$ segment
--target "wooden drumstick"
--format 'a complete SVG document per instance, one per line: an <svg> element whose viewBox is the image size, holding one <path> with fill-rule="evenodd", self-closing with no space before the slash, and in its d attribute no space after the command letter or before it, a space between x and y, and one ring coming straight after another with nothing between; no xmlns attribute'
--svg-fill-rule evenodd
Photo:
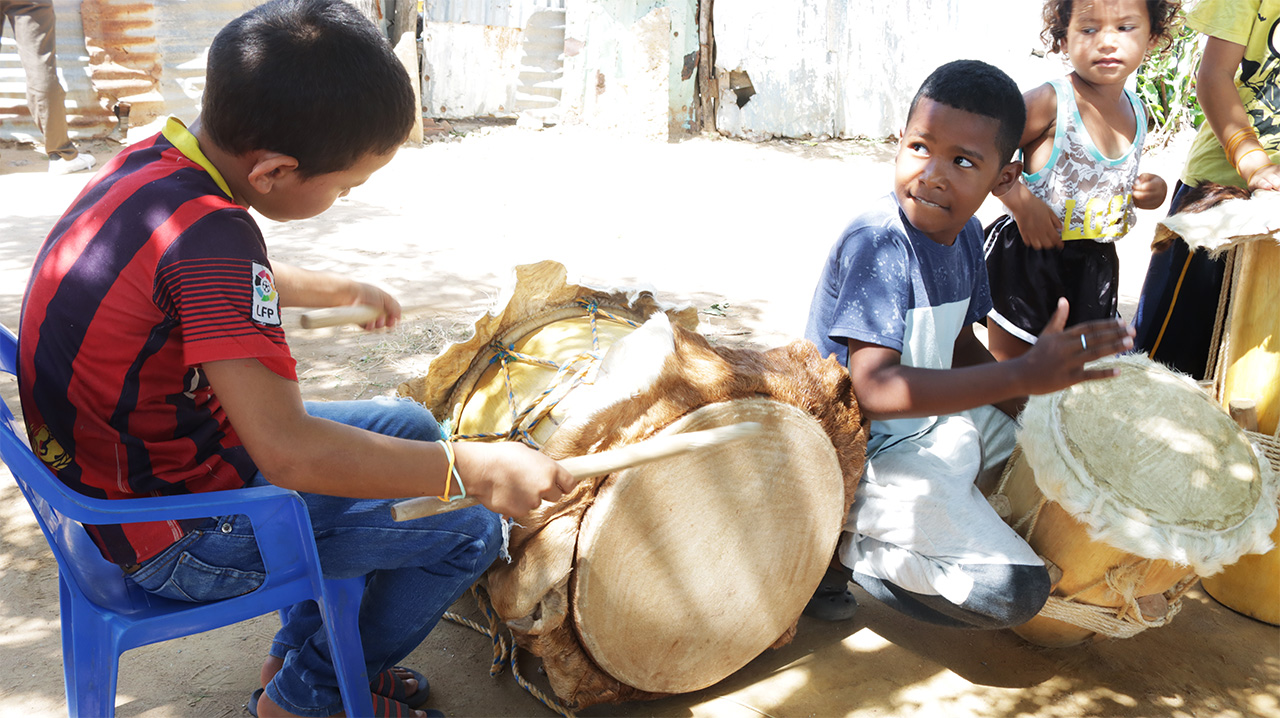
<svg viewBox="0 0 1280 718"><path fill-rule="evenodd" d="M575 479L574 484L583 479L607 474L653 461L723 444L762 433L763 426L756 422L741 422L704 430L655 437L612 450L563 459L558 462ZM402 521L429 516L477 505L477 499L467 498L446 502L434 497L419 497L398 502L391 507L393 520Z"/></svg>
<svg viewBox="0 0 1280 718"><path fill-rule="evenodd" d="M303 328L308 329L328 327L349 324L363 325L375 320L382 314L380 309L370 305L345 305L347 306L330 307L310 310L301 314L300 323Z"/></svg>

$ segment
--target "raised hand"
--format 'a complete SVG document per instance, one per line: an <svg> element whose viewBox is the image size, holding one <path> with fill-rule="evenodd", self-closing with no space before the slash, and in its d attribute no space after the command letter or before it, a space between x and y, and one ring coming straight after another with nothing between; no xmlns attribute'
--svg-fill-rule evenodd
<svg viewBox="0 0 1280 718"><path fill-rule="evenodd" d="M1132 349L1134 330L1121 319L1094 320L1064 328L1069 308L1066 298L1060 298L1056 311L1030 350L1014 361L1023 362L1028 393L1041 394L1054 392L1082 381L1112 377L1118 373L1118 369L1084 369L1088 362Z"/></svg>

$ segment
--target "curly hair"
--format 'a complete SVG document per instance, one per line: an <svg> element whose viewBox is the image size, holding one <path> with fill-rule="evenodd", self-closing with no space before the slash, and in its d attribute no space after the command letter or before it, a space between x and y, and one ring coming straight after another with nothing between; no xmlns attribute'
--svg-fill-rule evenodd
<svg viewBox="0 0 1280 718"><path fill-rule="evenodd" d="M1181 0L1145 0L1151 28L1151 37L1158 40L1155 52L1162 52L1170 45L1177 28L1177 20L1182 4ZM1062 52L1065 45L1066 35L1074 4L1073 0L1046 0L1043 11L1044 28L1041 33L1041 38L1049 47L1051 52Z"/></svg>

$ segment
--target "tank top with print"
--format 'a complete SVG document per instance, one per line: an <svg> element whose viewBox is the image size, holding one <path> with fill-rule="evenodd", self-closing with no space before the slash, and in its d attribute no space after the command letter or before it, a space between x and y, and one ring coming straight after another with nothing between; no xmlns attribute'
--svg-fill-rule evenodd
<svg viewBox="0 0 1280 718"><path fill-rule="evenodd" d="M1063 241L1090 240L1102 243L1115 242L1124 236L1137 220L1132 198L1132 189L1138 175L1142 144L1145 138L1147 121L1141 101L1129 89L1124 91L1134 111L1136 126L1135 136L1128 150L1118 158L1106 158L1095 146L1080 116L1070 79L1065 77L1049 81L1057 96L1057 117L1052 153L1046 165L1036 173L1022 175L1031 192L1047 203L1063 222Z"/></svg>

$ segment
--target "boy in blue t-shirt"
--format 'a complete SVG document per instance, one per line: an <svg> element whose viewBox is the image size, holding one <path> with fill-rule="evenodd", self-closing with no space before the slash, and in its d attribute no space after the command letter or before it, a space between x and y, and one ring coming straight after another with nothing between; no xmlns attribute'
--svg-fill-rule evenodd
<svg viewBox="0 0 1280 718"><path fill-rule="evenodd" d="M913 100L896 159L894 192L863 211L833 247L812 300L805 336L846 364L862 411L872 420L867 465L836 556L851 578L876 598L915 618L943 625L974 628L1003 628L1023 623L1039 611L1051 590L1047 569L1029 546L995 514L977 487L981 480L998 474L1014 445L1013 420L1023 396L1057 391L1082 380L1113 376L1113 370L1085 370L1084 363L1130 349L1132 332L1122 320L1101 320L1063 329L1068 308L1064 298L1037 344L1021 357L997 365L971 328L992 308L982 254L982 227L974 215L989 193L999 197L1016 183L1022 163L1011 160L1025 122L1025 107L1016 84L999 69L978 61L956 61L936 69ZM820 588L806 612L829 620L851 616L856 605L844 585Z"/></svg>

